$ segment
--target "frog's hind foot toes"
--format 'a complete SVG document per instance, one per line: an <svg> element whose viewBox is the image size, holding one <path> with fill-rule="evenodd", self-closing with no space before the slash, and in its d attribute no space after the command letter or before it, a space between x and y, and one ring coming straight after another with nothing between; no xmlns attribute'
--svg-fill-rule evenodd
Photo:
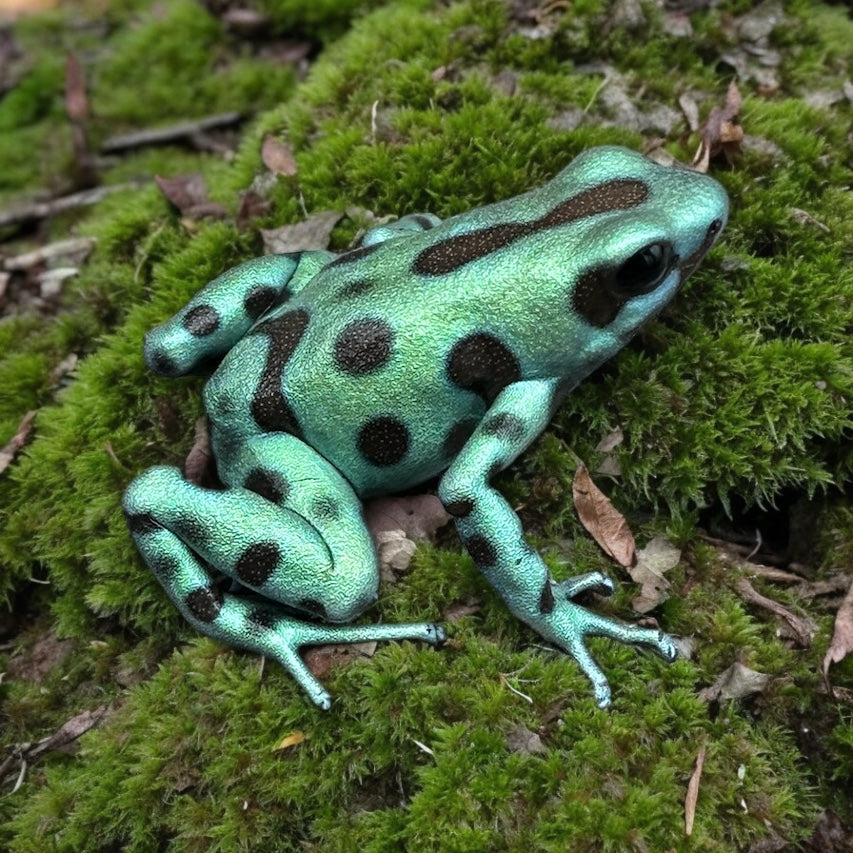
<svg viewBox="0 0 853 853"><path fill-rule="evenodd" d="M570 600L584 592L591 591L602 596L611 596L615 589L614 581L597 571L580 575L555 584L556 591Z"/></svg>
<svg viewBox="0 0 853 853"><path fill-rule="evenodd" d="M565 601L560 609L562 618L558 618L562 640L560 644L576 661L592 684L596 703L602 710L611 704L611 691L607 678L586 647L586 638L590 636L603 636L627 645L650 647L669 663L677 659L677 649L672 638L659 629L642 627L625 623L593 613L578 605ZM594 573L575 579L584 582L584 589L593 588Z"/></svg>

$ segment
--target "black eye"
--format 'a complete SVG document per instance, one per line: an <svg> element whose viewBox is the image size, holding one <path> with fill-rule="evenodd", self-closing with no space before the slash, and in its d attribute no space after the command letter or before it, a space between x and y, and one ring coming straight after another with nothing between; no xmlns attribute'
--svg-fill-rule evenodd
<svg viewBox="0 0 853 853"><path fill-rule="evenodd" d="M668 243L652 243L634 254L619 267L613 275L612 284L619 295L631 297L651 292L664 280L672 268L676 259L672 246Z"/></svg>

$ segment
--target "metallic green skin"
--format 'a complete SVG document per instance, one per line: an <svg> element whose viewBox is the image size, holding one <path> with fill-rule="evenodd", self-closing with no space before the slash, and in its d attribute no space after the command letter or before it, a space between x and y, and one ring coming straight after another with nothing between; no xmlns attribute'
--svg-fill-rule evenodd
<svg viewBox="0 0 853 853"><path fill-rule="evenodd" d="M588 634L652 647L669 661L677 656L673 641L660 631L630 626L596 615L571 601L583 590L611 593L613 583L597 572L557 584L523 535L519 519L489 480L514 461L545 427L564 394L626 343L642 323L660 311L714 243L727 219L728 199L718 183L694 171L661 167L624 148L589 149L541 189L448 219L416 214L368 232L360 248L340 256L323 251L257 258L225 273L202 289L183 310L146 336L145 363L164 376L184 375L222 358L204 390L222 491L190 485L175 468L150 468L129 485L123 503L135 544L178 608L199 631L230 644L272 656L291 672L317 705L329 708L330 696L299 659L298 647L312 644L407 638L439 644L445 635L437 624L344 626L376 599L379 575L374 546L361 518L360 497L404 490L442 473L438 491L475 563L518 618L575 658L592 682L598 706L610 704L608 680L584 647ZM234 579L236 591L221 593L209 567Z"/></svg>

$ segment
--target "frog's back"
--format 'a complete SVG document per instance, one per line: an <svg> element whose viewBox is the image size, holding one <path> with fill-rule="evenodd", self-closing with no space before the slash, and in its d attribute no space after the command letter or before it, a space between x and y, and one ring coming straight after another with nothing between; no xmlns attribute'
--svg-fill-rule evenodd
<svg viewBox="0 0 853 853"><path fill-rule="evenodd" d="M569 388L622 346L643 320L670 299L682 278L675 261L700 250L708 222L689 222L697 195L719 192L705 176L664 169L625 149L598 149L594 157L579 157L548 185L522 196L465 213L424 232L407 234L342 255L323 268L293 299L262 320L228 356L208 387L214 409L250 408L252 429L295 432L334 464L362 494L400 490L437 474L448 465L504 386L524 379L560 377ZM677 252L667 284L629 304L591 283L606 270L656 240ZM240 391L228 387L228 375L241 377Z"/></svg>

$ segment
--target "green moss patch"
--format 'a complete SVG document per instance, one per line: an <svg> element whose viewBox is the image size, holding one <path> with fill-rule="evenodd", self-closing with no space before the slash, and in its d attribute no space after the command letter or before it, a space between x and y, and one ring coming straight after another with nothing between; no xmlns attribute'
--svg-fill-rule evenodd
<svg viewBox="0 0 853 853"><path fill-rule="evenodd" d="M655 5L627 18L629 3L581 2L532 15L525 3L397 1L386 3L262 3L273 33L309 39L317 58L304 82L197 4L116 3L98 27L68 30L61 15L27 21L15 32L32 56L23 78L0 99L1 204L68 181L74 159L62 99L64 50L82 54L90 87L93 145L118 132L234 109L253 113L232 159L175 146L140 151L101 167L104 182L143 182L47 226L52 238L69 232L97 237L97 247L52 313L21 312L0 321L0 424L5 442L27 410L36 409L35 438L0 477L0 601L10 605L0 666L18 674L0 681L0 761L85 710L108 706L104 721L80 740L77 754L47 753L28 769L16 793L0 798L0 847L14 851L73 850L742 849L780 839L795 846L811 836L822 809L853 828L853 811L841 793L853 784L853 737L844 699L853 688L853 663L848 658L830 672L839 698L828 696L820 672L838 600L804 597L752 576L751 583L814 625L814 647L798 649L771 615L745 602L736 585L750 570L699 539L699 526L763 524L821 581L849 568L853 523L849 505L853 300L849 104L812 94L840 91L853 28L838 7L793 3L762 44L778 53L776 86L742 79L744 144L732 165L716 159L711 170L732 195L732 219L723 239L672 305L615 359L573 393L547 433L499 482L557 577L612 568L575 521L570 483L578 458L619 475L597 475L643 541L664 531L684 549L669 599L653 612L665 630L693 639L693 655L672 665L599 640L590 645L614 685L614 711L598 712L573 661L546 648L510 615L450 534L417 552L414 572L384 592L367 619L449 621L450 642L440 651L407 643L382 646L373 657L334 668L326 680L339 701L325 716L274 666L192 636L133 550L118 504L131 477L154 463L181 464L201 410L201 378L165 381L145 373L141 337L223 269L263 251L257 228L301 220L304 212L360 207L376 217L429 210L446 217L540 184L585 147L610 142L641 148L660 133L631 118L691 97L703 117L725 97L749 4L734 2L693 14L687 36ZM287 142L299 164L296 178L275 180L264 217L238 229L240 196L263 171L259 143L268 132ZM150 179L199 171L227 217L195 220L176 212ZM702 700L698 694L735 661L771 677L762 691L739 699ZM53 629L74 641L73 653L34 680L26 655ZM698 751L706 752L692 838L684 834L684 799ZM667 151L688 160L699 139L679 117L665 133ZM333 233L333 249L353 246L365 215L353 213ZM592 605L629 620L635 590L625 582L613 600ZM81 357L72 375L56 381L51 372L71 352ZM13 251L37 245L40 235L22 232ZM0 781L11 791L18 766L12 758ZM597 449L618 427L624 439L612 450Z"/></svg>

